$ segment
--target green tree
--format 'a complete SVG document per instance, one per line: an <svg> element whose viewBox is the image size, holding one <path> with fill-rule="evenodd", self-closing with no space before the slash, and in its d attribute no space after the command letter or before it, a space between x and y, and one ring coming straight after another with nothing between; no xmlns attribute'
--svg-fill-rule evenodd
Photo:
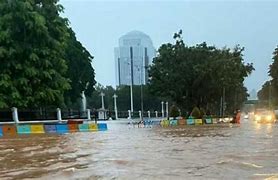
<svg viewBox="0 0 278 180"><path fill-rule="evenodd" d="M273 55L273 61L271 65L270 64L269 75L272 79L264 83L261 89L258 93L258 97L261 105L265 106L269 106L270 105L276 107L278 106L278 66L278 47L274 50Z"/></svg>
<svg viewBox="0 0 278 180"><path fill-rule="evenodd" d="M179 116L179 109L176 107L178 106L172 105L170 109L170 117L174 117L174 119Z"/></svg>
<svg viewBox="0 0 278 180"><path fill-rule="evenodd" d="M199 108L198 107L194 107L191 113L191 116L195 118L202 118L202 116Z"/></svg>
<svg viewBox="0 0 278 180"><path fill-rule="evenodd" d="M261 90L258 92L258 96L260 103L260 105L267 106L268 106L268 105L270 98L270 90L273 89L273 86L272 86L270 81L266 81L263 85Z"/></svg>
<svg viewBox="0 0 278 180"><path fill-rule="evenodd" d="M69 28L68 31L70 35L67 41L67 45L66 50L65 57L67 64L68 67L67 76L70 80L71 89L65 93L65 97L67 106L73 107L77 106L80 99L82 91L85 91L85 95L90 98L94 89L94 85L96 84L95 79L95 74L92 65L93 56L84 48L80 42L76 39L75 34L72 29Z"/></svg>
<svg viewBox="0 0 278 180"><path fill-rule="evenodd" d="M66 41L68 37L67 26L67 19L60 17L59 14L63 10L62 6L58 5L56 0L45 1L41 0L19 0L15 1L9 0L2 0L0 4L0 59L1 63L0 68L0 108L15 106L20 107L33 107L53 105L62 105L64 101L63 96L64 92L70 88L69 81L65 76L67 70L67 66L65 58L65 53Z"/></svg>
<svg viewBox="0 0 278 180"><path fill-rule="evenodd" d="M248 95L243 83L245 78L254 70L253 65L244 63L242 54L244 50L239 45L232 49L227 48L219 49L213 46L208 46L205 42L191 47L185 45L182 39L182 31L174 35L175 43L173 44L162 44L158 51L159 55L154 59L154 63L150 69L150 86L152 93L156 94L161 97L170 99L185 111L191 111L195 106L204 107L214 113L218 112L221 96L225 97L227 104L227 110L230 111L234 108L241 105Z"/></svg>

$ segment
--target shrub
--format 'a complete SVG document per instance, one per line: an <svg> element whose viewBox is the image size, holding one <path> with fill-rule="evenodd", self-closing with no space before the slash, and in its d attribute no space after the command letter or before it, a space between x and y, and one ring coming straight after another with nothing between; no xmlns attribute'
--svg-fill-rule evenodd
<svg viewBox="0 0 278 180"><path fill-rule="evenodd" d="M201 113L198 107L194 107L191 113L191 117L192 116L195 118L201 118Z"/></svg>
<svg viewBox="0 0 278 180"><path fill-rule="evenodd" d="M178 106L172 105L170 109L170 116L175 118L179 116L179 109L176 107Z"/></svg>

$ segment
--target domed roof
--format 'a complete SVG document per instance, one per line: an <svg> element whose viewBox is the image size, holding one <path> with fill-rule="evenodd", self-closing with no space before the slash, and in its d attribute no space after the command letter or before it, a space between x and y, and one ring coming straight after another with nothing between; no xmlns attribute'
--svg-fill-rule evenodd
<svg viewBox="0 0 278 180"><path fill-rule="evenodd" d="M126 46L137 45L135 46L142 44L145 46L153 46L153 44L151 38L146 34L140 31L139 31L133 30L135 31L131 31L120 37L119 42L119 46Z"/></svg>
<svg viewBox="0 0 278 180"><path fill-rule="evenodd" d="M149 36L144 33L140 31L134 30L135 31L131 31L126 34L127 35L138 35Z"/></svg>
<svg viewBox="0 0 278 180"><path fill-rule="evenodd" d="M135 31L131 31L127 33L123 36L121 37L145 37L150 38L148 35L140 31L134 30Z"/></svg>

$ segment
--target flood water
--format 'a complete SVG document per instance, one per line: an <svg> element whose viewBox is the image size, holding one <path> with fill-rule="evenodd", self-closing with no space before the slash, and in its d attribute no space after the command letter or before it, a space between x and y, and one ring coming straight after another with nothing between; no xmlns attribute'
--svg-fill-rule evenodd
<svg viewBox="0 0 278 180"><path fill-rule="evenodd" d="M28 179L32 178L39 179L278 179L278 124L272 125L260 125L250 121L245 121L240 125L214 125L166 128L157 127L149 128L131 128L126 124L113 121L108 123L109 131L101 132L77 133L62 135L39 135L9 138L0 138L0 179Z"/></svg>

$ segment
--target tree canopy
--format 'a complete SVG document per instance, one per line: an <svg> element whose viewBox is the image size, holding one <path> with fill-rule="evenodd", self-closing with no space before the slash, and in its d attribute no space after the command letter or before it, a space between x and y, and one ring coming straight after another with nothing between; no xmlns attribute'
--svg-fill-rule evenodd
<svg viewBox="0 0 278 180"><path fill-rule="evenodd" d="M246 99L248 95L243 83L245 78L254 70L253 65L249 63L245 64L243 60L243 54L244 48L241 48L238 44L234 49L226 48L219 49L214 46L210 46L205 43L198 44L195 46L186 46L182 38L182 31L174 35L175 43L162 44L158 51L158 56L154 59L154 63L150 68L150 87L153 93L155 93L162 97L169 98L185 111L191 111L194 106L203 107L214 112L218 112L221 97L225 94L225 101L227 104L227 111L231 111L235 108L239 107Z"/></svg>
<svg viewBox="0 0 278 180"><path fill-rule="evenodd" d="M47 1L39 0L20 0L16 1L6 0L0 1L0 58L1 62L0 69L0 108L5 108L14 106L22 108L31 107L64 106L64 96L71 101L76 100L81 91L86 89L86 92L92 89L95 83L94 78L94 72L91 66L92 57L81 44L77 41L74 32L69 28L68 19L60 17L60 13L64 10L62 6L58 4L58 0L51 0Z"/></svg>
<svg viewBox="0 0 278 180"><path fill-rule="evenodd" d="M66 105L72 107L74 106L80 97L81 92L85 90L85 95L90 98L94 89L94 85L96 84L95 79L95 75L94 70L91 64L93 59L93 56L84 48L80 42L76 39L75 34L72 29L69 29L70 38L67 41L66 55L65 58L67 61L68 70L66 75L70 80L71 89L66 92L65 95Z"/></svg>
<svg viewBox="0 0 278 180"><path fill-rule="evenodd" d="M278 84L278 47L274 50L273 55L273 61L269 69L269 75L272 79L264 83L261 89L258 93L258 97L261 105L268 106L270 105L272 108L278 106Z"/></svg>

